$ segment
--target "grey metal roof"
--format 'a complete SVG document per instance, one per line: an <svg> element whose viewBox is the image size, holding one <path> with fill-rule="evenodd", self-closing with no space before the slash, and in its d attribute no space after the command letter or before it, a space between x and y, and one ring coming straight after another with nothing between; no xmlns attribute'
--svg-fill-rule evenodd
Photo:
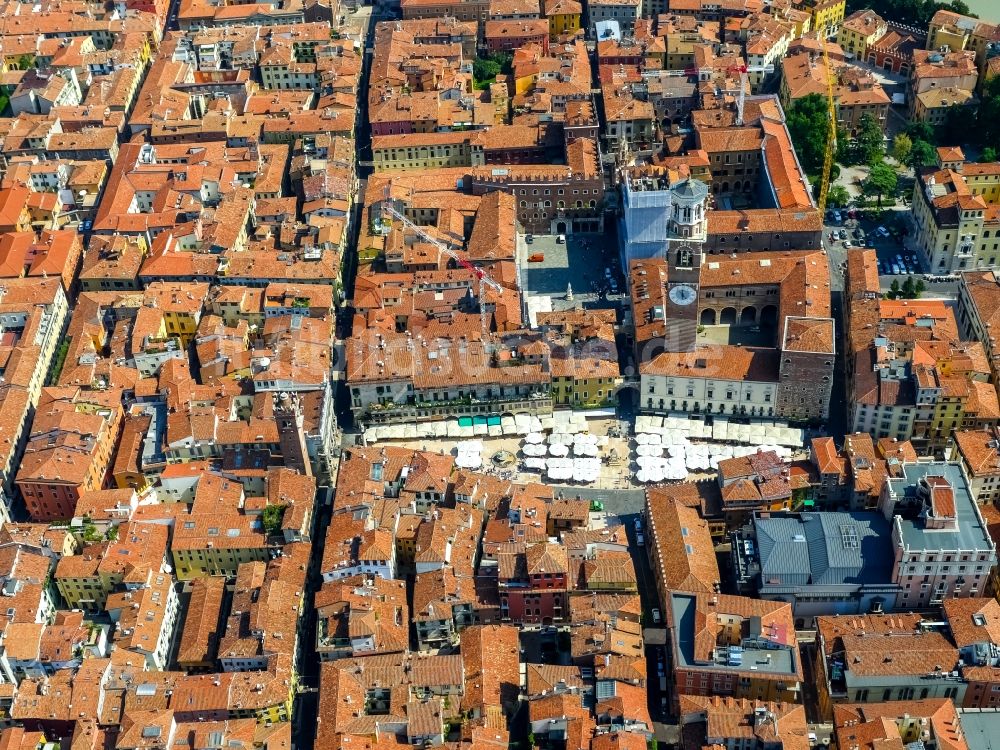
<svg viewBox="0 0 1000 750"><path fill-rule="evenodd" d="M882 583L890 580L894 558L891 547L891 525L878 513L811 512L807 513L772 514L769 518L754 517L761 565L761 580L764 585L776 580L780 585L833 585Z"/></svg>
<svg viewBox="0 0 1000 750"><path fill-rule="evenodd" d="M1000 714L992 711L986 712L959 710L960 723L970 750L1000 750Z"/></svg>
<svg viewBox="0 0 1000 750"><path fill-rule="evenodd" d="M708 193L708 187L700 180L689 178L676 185L672 190L675 196L691 200L700 200L705 198Z"/></svg>
<svg viewBox="0 0 1000 750"><path fill-rule="evenodd" d="M757 541L761 565L762 579L765 583L772 578L780 578L782 583L792 585L805 585L809 583L811 566L808 546L802 525L796 517L772 517L756 520Z"/></svg>

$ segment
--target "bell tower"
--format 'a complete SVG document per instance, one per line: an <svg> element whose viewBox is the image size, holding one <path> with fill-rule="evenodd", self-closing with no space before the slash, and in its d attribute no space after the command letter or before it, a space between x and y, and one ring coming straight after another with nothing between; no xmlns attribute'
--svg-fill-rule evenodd
<svg viewBox="0 0 1000 750"><path fill-rule="evenodd" d="M689 178L671 188L670 214L668 219L669 233L666 262L668 276L666 285L667 307L665 314L668 340L664 343L669 351L691 351L696 344L700 275L703 259L703 245L707 237L707 209L708 187L701 181Z"/></svg>

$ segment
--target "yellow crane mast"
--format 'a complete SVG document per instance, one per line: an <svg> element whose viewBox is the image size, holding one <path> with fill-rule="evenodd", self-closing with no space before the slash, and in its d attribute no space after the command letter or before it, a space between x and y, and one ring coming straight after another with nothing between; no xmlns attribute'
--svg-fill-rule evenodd
<svg viewBox="0 0 1000 750"><path fill-rule="evenodd" d="M833 91L834 74L831 68L826 40L820 39L822 47L827 79L827 104L830 123L826 141L823 169L821 176L818 206L821 213L825 212L830 184L830 177L832 168L834 152L836 147L836 110Z"/></svg>

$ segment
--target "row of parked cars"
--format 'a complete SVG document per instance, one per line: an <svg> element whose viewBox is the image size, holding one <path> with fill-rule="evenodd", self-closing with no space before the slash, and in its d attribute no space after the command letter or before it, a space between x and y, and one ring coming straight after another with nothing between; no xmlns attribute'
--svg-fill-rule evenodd
<svg viewBox="0 0 1000 750"><path fill-rule="evenodd" d="M831 243L842 241L845 248L856 247L863 247L865 242L865 236L864 232L860 227L856 227L850 234L847 229L833 230L830 231L828 238Z"/></svg>
<svg viewBox="0 0 1000 750"><path fill-rule="evenodd" d="M912 254L896 254L894 258L883 260L878 260L878 265L879 273L885 275L891 274L896 275L904 274L909 275L916 273L920 270L916 256Z"/></svg>

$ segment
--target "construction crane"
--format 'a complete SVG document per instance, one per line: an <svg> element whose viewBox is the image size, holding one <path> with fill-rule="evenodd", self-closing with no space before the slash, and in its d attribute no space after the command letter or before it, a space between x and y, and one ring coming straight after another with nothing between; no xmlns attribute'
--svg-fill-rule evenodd
<svg viewBox="0 0 1000 750"><path fill-rule="evenodd" d="M394 219L402 223L405 228L410 230L439 251L439 261L441 252L452 259L461 267L473 273L479 283L478 293L482 333L484 337L487 333L485 297L485 288L488 287L499 294L503 292L503 287L495 281L487 276L484 270L472 264L438 239L433 237L422 228L411 221L393 206L390 191L391 185L387 184L385 191L385 196L380 209Z"/></svg>
<svg viewBox="0 0 1000 750"><path fill-rule="evenodd" d="M744 123L744 111L746 91L749 73L761 73L768 74L774 71L774 65L756 66L749 67L745 65L738 65L727 68L727 73L740 73L740 84L737 96L737 118L735 123L737 127L742 127Z"/></svg>
<svg viewBox="0 0 1000 750"><path fill-rule="evenodd" d="M818 205L821 215L825 212L829 189L834 152L836 147L836 110L833 89L834 75L830 63L827 43L821 39L822 48L827 77L827 103L829 118L829 127L826 141L823 168L820 178L820 191Z"/></svg>

